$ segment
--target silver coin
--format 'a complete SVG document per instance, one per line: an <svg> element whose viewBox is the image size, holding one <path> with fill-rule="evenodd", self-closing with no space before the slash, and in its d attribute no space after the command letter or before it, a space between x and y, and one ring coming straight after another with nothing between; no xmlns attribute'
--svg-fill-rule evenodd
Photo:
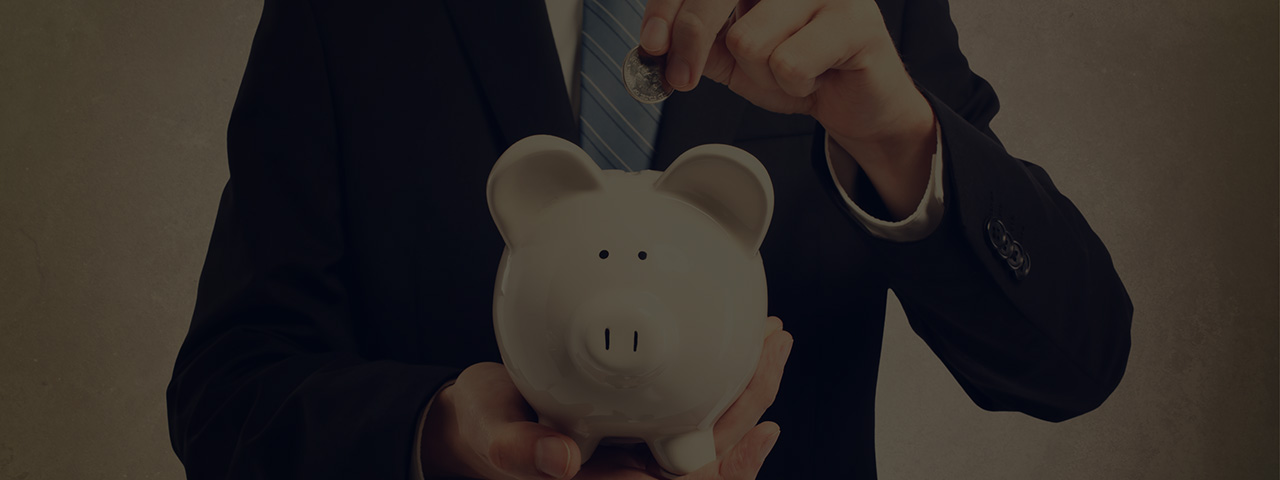
<svg viewBox="0 0 1280 480"><path fill-rule="evenodd" d="M657 57L646 54L640 51L638 46L630 51L625 58L622 67L622 76L624 85L631 96L640 102L650 104L661 102L670 96L674 90L667 82L665 78L665 57Z"/></svg>

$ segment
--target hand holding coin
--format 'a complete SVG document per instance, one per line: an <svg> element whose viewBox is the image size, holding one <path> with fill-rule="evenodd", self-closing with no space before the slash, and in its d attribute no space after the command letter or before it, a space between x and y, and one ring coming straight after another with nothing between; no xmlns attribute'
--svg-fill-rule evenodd
<svg viewBox="0 0 1280 480"><path fill-rule="evenodd" d="M932 112L904 68L874 0L648 0L641 29L640 42L645 53L664 56L667 82L676 90L691 91L704 75L765 109L783 113L810 114L832 132L850 138L866 138L896 130L932 123Z"/></svg>
<svg viewBox="0 0 1280 480"><path fill-rule="evenodd" d="M913 211L925 189L935 138L933 110L907 73L875 0L647 0L639 43L648 54L665 56L665 77L675 90L690 91L704 75L760 107L777 113L809 115L818 121L826 131L863 168L894 214Z"/></svg>

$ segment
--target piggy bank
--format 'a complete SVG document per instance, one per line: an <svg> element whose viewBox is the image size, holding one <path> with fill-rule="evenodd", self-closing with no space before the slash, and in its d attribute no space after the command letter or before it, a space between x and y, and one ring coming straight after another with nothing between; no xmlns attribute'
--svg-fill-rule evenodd
<svg viewBox="0 0 1280 480"><path fill-rule="evenodd" d="M603 170L579 147L555 136L526 137L509 148L497 161L486 184L489 210L506 244L495 282L493 321L502 359L520 393L538 414L539 422L570 436L580 447L584 463L600 443L646 442L658 463L671 474L687 474L716 459L712 426L741 393L754 373L766 331L766 280L759 249L771 219L774 193L765 169L752 155L728 145L703 145L685 152L664 172Z"/></svg>

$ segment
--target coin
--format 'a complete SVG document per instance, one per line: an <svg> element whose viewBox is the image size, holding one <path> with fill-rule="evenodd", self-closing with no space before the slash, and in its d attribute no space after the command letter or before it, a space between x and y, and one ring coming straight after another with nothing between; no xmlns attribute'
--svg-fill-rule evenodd
<svg viewBox="0 0 1280 480"><path fill-rule="evenodd" d="M628 53L624 60L622 68L622 76L624 85L631 96L640 102L650 104L661 102L670 96L674 90L667 82L665 78L665 57L657 57L649 55L640 51L638 46Z"/></svg>

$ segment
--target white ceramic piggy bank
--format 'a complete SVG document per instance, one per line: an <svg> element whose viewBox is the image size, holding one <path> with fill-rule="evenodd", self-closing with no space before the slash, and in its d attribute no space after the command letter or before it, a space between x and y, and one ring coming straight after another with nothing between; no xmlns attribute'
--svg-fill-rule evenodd
<svg viewBox="0 0 1280 480"><path fill-rule="evenodd" d="M665 172L601 170L581 148L556 136L531 136L516 143L498 159L486 186L490 211L506 243L495 284L494 325L502 358L521 394L540 416L540 422L567 434L577 442L585 462L600 442L645 441L662 467L672 474L686 474L716 459L712 425L744 389L756 367L765 335L767 289L759 249L773 213L773 190L765 169L751 154L727 145L701 145L681 155Z"/></svg>

